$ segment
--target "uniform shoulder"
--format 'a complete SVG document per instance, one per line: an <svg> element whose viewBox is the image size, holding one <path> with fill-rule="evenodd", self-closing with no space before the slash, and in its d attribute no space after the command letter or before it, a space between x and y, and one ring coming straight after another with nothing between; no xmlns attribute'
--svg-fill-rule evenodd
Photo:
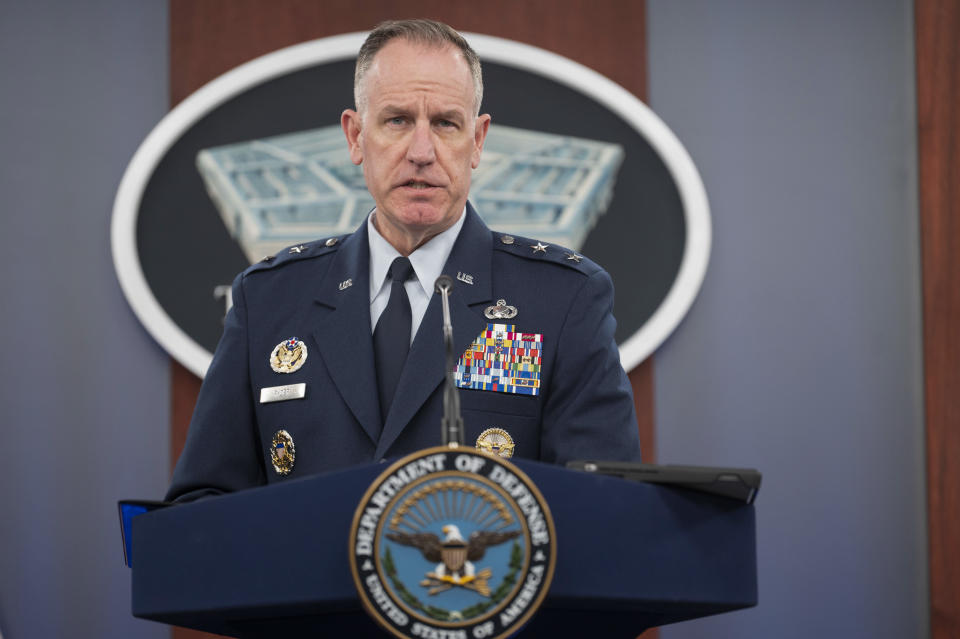
<svg viewBox="0 0 960 639"><path fill-rule="evenodd" d="M331 255L337 251L346 235L340 235L294 245L286 247L274 255L269 255L246 269L242 275L245 277L255 273L274 270L290 264Z"/></svg>
<svg viewBox="0 0 960 639"><path fill-rule="evenodd" d="M552 263L574 270L588 276L602 270L600 266L588 258L566 247L537 240L496 231L492 231L494 249L524 260Z"/></svg>

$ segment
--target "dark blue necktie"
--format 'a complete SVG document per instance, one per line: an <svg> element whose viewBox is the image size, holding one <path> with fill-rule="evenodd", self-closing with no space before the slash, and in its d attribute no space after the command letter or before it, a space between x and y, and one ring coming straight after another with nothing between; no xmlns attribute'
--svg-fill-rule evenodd
<svg viewBox="0 0 960 639"><path fill-rule="evenodd" d="M408 257L397 257L392 263L387 275L391 282L391 291L387 306L380 316L373 335L374 351L380 406L382 419L385 423L409 349L411 336L411 307L403 284L413 275L413 269Z"/></svg>

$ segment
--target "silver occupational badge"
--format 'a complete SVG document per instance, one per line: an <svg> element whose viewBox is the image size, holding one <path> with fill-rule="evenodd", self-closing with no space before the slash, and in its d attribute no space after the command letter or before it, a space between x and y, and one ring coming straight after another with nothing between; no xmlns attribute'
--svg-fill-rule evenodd
<svg viewBox="0 0 960 639"><path fill-rule="evenodd" d="M283 476L287 475L293 470L295 459L295 448L293 440L289 433L284 430L278 430L273 437L271 445L271 461L274 468L277 473Z"/></svg>
<svg viewBox="0 0 960 639"><path fill-rule="evenodd" d="M374 480L355 511L350 537L350 563L354 581L364 607L383 628L398 638L475 639L501 639L513 635L523 627L541 604L549 588L556 559L555 531L549 508L533 482L510 461L463 447L443 447L425 449L397 461Z"/></svg>
<svg viewBox="0 0 960 639"><path fill-rule="evenodd" d="M486 318L491 319L511 319L516 316L518 311L516 307L507 305L505 299L499 299L496 305L487 307L484 312Z"/></svg>
<svg viewBox="0 0 960 639"><path fill-rule="evenodd" d="M513 440L509 433L505 430L500 428L488 428L481 433L476 441L476 448L487 453L497 455L503 458L509 458L513 456L515 445Z"/></svg>
<svg viewBox="0 0 960 639"><path fill-rule="evenodd" d="M307 348L304 342L295 337L292 337L287 340L277 345L273 350L269 359L272 370L278 373L292 373L300 369L306 361L308 354Z"/></svg>

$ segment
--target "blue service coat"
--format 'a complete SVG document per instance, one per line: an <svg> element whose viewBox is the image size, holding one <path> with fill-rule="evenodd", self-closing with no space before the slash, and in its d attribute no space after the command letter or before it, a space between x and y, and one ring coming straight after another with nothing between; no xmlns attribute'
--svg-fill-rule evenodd
<svg viewBox="0 0 960 639"><path fill-rule="evenodd" d="M445 365L439 296L434 294L412 345L388 416L379 414L370 318L368 234L365 222L355 233L331 240L319 240L248 268L233 282L233 306L199 396L183 453L178 462L167 499L185 499L237 490L404 455L441 442L442 391ZM467 444L472 446L483 429L504 428L515 441L515 456L556 463L583 458L639 461L640 450L632 393L614 341L613 288L609 275L589 259L573 260L571 251L554 246L535 251L536 241L490 231L469 204L465 222L443 271L455 278L458 273L472 276L472 284L456 281L450 301L456 353L461 355L490 322L513 324L518 331L543 335L539 394L534 396L483 390L460 389ZM268 360L276 345L294 336L303 341L309 355L301 368L293 373L274 373ZM280 476L271 463L272 438L278 430L287 430L295 444L295 464L290 474ZM260 404L260 389L305 382L306 398ZM518 310L512 320L488 320L483 311L501 299Z"/></svg>

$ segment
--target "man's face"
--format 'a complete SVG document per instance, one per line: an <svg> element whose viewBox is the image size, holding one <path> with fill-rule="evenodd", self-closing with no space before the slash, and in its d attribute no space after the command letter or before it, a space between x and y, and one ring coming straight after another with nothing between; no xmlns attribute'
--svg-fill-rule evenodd
<svg viewBox="0 0 960 639"><path fill-rule="evenodd" d="M488 115L474 117L474 87L469 67L457 48L451 45L440 48L394 39L377 53L363 80L361 91L366 95L366 105L361 115L349 109L342 114L342 124L348 141L352 162L363 165L367 186L377 205L375 223L383 236L405 254L454 224L462 213L468 194L472 169L478 166L490 119Z"/></svg>

